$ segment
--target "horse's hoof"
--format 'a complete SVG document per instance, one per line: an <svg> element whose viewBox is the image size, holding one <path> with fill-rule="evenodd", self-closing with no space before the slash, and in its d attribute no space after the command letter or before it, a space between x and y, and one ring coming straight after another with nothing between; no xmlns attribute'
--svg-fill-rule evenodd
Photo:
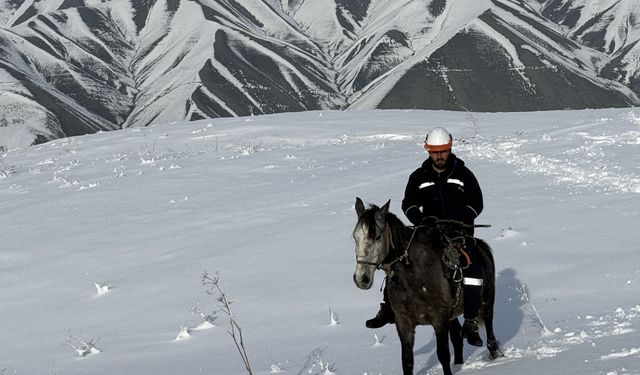
<svg viewBox="0 0 640 375"><path fill-rule="evenodd" d="M500 345L498 341L492 340L490 342L489 340L487 347L489 351L490 357L490 358L496 360L494 359L502 358L505 356L501 349L500 350Z"/></svg>
<svg viewBox="0 0 640 375"><path fill-rule="evenodd" d="M491 359L496 359L505 357L505 356L501 349L498 348L498 349L490 351L490 355Z"/></svg>

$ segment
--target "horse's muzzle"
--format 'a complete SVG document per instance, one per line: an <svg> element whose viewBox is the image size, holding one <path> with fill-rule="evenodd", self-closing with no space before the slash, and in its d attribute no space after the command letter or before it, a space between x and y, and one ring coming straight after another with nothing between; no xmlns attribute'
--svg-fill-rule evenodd
<svg viewBox="0 0 640 375"><path fill-rule="evenodd" d="M354 283L355 283L358 288L366 290L371 288L371 287L373 283L373 277L371 277L365 272L359 272L357 269L353 276Z"/></svg>

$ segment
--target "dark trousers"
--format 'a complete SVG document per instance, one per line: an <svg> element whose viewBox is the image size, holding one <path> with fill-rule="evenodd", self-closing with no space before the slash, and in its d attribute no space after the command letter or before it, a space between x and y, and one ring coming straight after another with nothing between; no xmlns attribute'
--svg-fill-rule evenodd
<svg viewBox="0 0 640 375"><path fill-rule="evenodd" d="M464 310L464 319L476 319L481 303L481 297L484 275L484 271L482 267L482 258L479 250L473 240L467 240L465 246L466 251L472 263L467 268L463 270Z"/></svg>

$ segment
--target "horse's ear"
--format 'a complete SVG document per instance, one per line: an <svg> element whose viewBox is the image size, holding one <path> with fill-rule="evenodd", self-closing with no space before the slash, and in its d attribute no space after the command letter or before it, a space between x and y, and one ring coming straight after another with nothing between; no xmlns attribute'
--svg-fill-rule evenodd
<svg viewBox="0 0 640 375"><path fill-rule="evenodd" d="M365 207L363 201L358 197L356 197L356 201L355 206L356 212L359 218L364 212L365 210Z"/></svg>
<svg viewBox="0 0 640 375"><path fill-rule="evenodd" d="M388 213L390 205L390 199L385 203L386 204L382 206L381 210L384 210L386 215L386 213Z"/></svg>
<svg viewBox="0 0 640 375"><path fill-rule="evenodd" d="M378 226L383 227L384 227L386 219L386 216L389 211L390 204L390 200L389 200L376 212L375 216Z"/></svg>

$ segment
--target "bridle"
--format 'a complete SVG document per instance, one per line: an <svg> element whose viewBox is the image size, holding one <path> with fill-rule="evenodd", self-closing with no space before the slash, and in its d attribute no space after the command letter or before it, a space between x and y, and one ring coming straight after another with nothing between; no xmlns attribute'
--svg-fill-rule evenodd
<svg viewBox="0 0 640 375"><path fill-rule="evenodd" d="M375 262L363 259L359 259L356 255L356 263L362 265L375 266L379 270L383 270L387 273L391 272L391 268L394 264L405 259L408 265L408 251L413 241L418 228L423 226L416 226L413 230L412 235L409 241L402 254L393 260L385 263L382 263L378 260ZM384 246L383 250L387 255L389 253L389 249L392 248L393 240L391 230L387 222L385 225L383 237L384 242Z"/></svg>
<svg viewBox="0 0 640 375"><path fill-rule="evenodd" d="M391 241L391 234L390 229L388 224L385 224L385 228L383 229L384 233L382 236L384 237L384 247L383 249L384 253L388 253L390 247ZM359 258L356 254L356 263L361 265L374 266L378 269L381 269L382 265L378 259L376 261L372 261L365 259ZM378 241L377 237L375 242L379 242ZM377 258L379 257L378 253Z"/></svg>

